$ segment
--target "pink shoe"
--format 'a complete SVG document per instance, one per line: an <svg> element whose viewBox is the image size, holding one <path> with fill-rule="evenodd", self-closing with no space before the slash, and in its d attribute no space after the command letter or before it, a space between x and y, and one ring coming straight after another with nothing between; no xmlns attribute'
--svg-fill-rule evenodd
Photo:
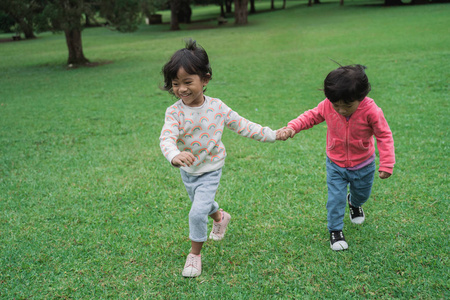
<svg viewBox="0 0 450 300"><path fill-rule="evenodd" d="M195 255L191 253L187 256L187 258L182 274L183 277L196 277L200 275L201 273L201 255Z"/></svg>
<svg viewBox="0 0 450 300"><path fill-rule="evenodd" d="M213 228L210 234L209 238L218 241L222 239L223 239L225 233L229 222L230 222L231 216L226 212L222 210L224 209L219 209L222 214L222 220L219 222L213 222Z"/></svg>

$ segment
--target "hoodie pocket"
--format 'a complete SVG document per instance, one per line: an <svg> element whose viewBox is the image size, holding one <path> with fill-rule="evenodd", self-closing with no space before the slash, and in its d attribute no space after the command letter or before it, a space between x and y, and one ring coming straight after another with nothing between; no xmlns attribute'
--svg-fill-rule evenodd
<svg viewBox="0 0 450 300"><path fill-rule="evenodd" d="M361 140L359 140L357 141L351 142L352 148L356 149L357 150L366 150L366 152L369 148L369 142L365 143Z"/></svg>
<svg viewBox="0 0 450 300"><path fill-rule="evenodd" d="M340 161L345 160L346 154L345 144L343 140L339 139L333 138L329 143L327 146L327 150L328 154L331 159L338 160Z"/></svg>

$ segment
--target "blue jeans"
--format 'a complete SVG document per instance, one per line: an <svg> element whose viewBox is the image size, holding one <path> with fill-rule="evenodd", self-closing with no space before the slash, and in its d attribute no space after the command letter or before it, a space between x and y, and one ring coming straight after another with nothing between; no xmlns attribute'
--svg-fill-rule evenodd
<svg viewBox="0 0 450 300"><path fill-rule="evenodd" d="M222 171L221 169L203 174L199 176L194 176L180 169L181 176L189 196L192 203L191 209L189 213L189 237L191 241L198 242L205 242L207 239L207 230L208 216L214 213L219 209L219 205L215 200L215 195L219 185Z"/></svg>
<svg viewBox="0 0 450 300"><path fill-rule="evenodd" d="M352 206L359 207L363 205L368 199L370 195L374 179L375 167L375 161L368 165L358 170L352 171L340 167L333 162L327 157L326 163L327 175L328 199L326 207L328 212L327 217L329 232L343 230L345 210L347 202L346 199L348 186L349 186L350 196L350 201Z"/></svg>

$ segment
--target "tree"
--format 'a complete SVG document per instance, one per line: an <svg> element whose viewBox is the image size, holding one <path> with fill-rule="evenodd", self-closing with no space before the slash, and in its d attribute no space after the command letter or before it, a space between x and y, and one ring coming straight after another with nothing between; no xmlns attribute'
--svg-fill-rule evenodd
<svg viewBox="0 0 450 300"><path fill-rule="evenodd" d="M4 12L0 10L0 31L2 31L6 33L10 33L13 32L11 28L16 24L15 20L9 15Z"/></svg>
<svg viewBox="0 0 450 300"><path fill-rule="evenodd" d="M13 18L16 23L19 27L20 31L24 33L26 39L31 39L36 37L34 33L34 28L35 16L42 12L43 8L42 1L38 0L9 0L5 1L0 1L0 10L4 11L8 15Z"/></svg>
<svg viewBox="0 0 450 300"><path fill-rule="evenodd" d="M99 9L100 16L108 20L108 21L113 28L121 32L131 32L137 30L139 24L141 20L142 4L146 0L101 0L100 4Z"/></svg>
<svg viewBox="0 0 450 300"><path fill-rule="evenodd" d="M248 23L248 0L235 0L235 24L242 25L244 25Z"/></svg>
<svg viewBox="0 0 450 300"><path fill-rule="evenodd" d="M255 0L250 0L250 14L252 14L256 13L255 2Z"/></svg>
<svg viewBox="0 0 450 300"><path fill-rule="evenodd" d="M64 31L69 54L67 63L79 65L88 63L89 61L84 55L82 45L82 36L81 34L83 27L81 22L83 15L87 10L88 2L72 0L47 0L43 13L40 19L39 26L39 31L50 30L55 32L60 31Z"/></svg>
<svg viewBox="0 0 450 300"><path fill-rule="evenodd" d="M190 7L190 0L172 0L170 1L171 13L171 30L180 30L179 23L190 23L192 11Z"/></svg>
<svg viewBox="0 0 450 300"><path fill-rule="evenodd" d="M38 27L39 31L50 30L55 32L62 31L65 33L66 42L69 54L67 64L80 65L90 63L83 53L82 40L82 31L84 27L81 21L86 17L92 16L97 12L103 17L108 20L110 26L122 32L132 31L137 29L137 24L140 19L141 6L140 5L140 0L40 0L45 7L39 17Z"/></svg>
<svg viewBox="0 0 450 300"><path fill-rule="evenodd" d="M181 4L181 0L171 0L170 4L171 10L171 25L170 30L180 30L178 18L178 14Z"/></svg>

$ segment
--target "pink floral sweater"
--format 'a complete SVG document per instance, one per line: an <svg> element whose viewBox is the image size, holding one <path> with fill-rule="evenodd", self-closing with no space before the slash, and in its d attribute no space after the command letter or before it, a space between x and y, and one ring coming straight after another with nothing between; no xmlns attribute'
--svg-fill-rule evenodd
<svg viewBox="0 0 450 300"><path fill-rule="evenodd" d="M288 127L294 129L297 133L310 128L326 120L327 128L327 138L326 151L328 158L341 167L346 168L351 168L363 162L372 156L375 152L374 137L376 138L380 159L379 171L383 171L392 174L395 161L394 143L392 133L382 111L371 98L366 97L362 100L357 109L348 120L343 116L337 113L328 99L323 100L316 108L307 111L288 123Z"/></svg>

